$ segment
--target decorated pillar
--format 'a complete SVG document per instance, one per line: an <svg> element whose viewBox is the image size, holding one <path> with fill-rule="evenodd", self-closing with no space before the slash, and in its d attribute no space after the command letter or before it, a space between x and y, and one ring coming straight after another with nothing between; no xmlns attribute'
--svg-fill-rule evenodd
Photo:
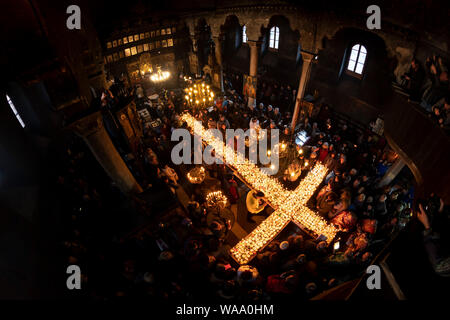
<svg viewBox="0 0 450 320"><path fill-rule="evenodd" d="M301 102L304 95L307 84L309 80L310 75L311 63L314 57L314 54L307 52L301 52L303 62L302 67L301 75L298 88L293 117L292 118L291 127L293 131L297 123L297 119L299 115L301 106Z"/></svg>
<svg viewBox="0 0 450 320"><path fill-rule="evenodd" d="M246 84L249 89L245 90L248 96L248 106L255 105L256 103L257 76L259 54L261 46L261 42L259 41L248 40L247 42L250 48L250 60L249 75L250 79L247 79Z"/></svg>
<svg viewBox="0 0 450 320"><path fill-rule="evenodd" d="M397 160L391 165L383 177L380 181L378 185L378 187L383 187L391 183L401 171L406 164L404 160L399 156L398 156Z"/></svg>
<svg viewBox="0 0 450 320"><path fill-rule="evenodd" d="M70 125L70 128L83 138L95 157L110 177L117 185L122 192L127 193L140 193L143 191L141 187L137 182L118 152L115 147L104 127L101 112L95 112L77 121Z"/></svg>

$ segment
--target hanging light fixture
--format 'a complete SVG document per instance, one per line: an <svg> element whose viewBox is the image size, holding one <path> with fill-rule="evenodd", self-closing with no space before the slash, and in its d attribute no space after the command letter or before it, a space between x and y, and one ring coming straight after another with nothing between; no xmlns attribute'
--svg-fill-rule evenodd
<svg viewBox="0 0 450 320"><path fill-rule="evenodd" d="M185 98L187 101L188 106L193 108L206 107L212 104L214 100L214 93L210 87L210 86L202 82L196 82L192 86L184 88L185 94Z"/></svg>

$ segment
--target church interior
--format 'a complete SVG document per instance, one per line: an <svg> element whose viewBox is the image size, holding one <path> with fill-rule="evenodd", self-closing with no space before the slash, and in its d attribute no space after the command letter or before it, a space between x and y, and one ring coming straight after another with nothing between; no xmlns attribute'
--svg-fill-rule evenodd
<svg viewBox="0 0 450 320"><path fill-rule="evenodd" d="M450 100L448 69L450 65L449 3L437 0L360 1L244 0L149 1L63 0L4 0L0 11L3 38L0 104L0 300L75 299L89 301L132 299L156 302L270 304L316 300L361 301L438 300L448 298L450 262Z"/></svg>

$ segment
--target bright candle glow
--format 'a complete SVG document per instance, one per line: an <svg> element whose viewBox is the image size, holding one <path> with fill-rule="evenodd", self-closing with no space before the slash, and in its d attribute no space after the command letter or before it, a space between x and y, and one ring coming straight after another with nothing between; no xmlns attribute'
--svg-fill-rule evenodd
<svg viewBox="0 0 450 320"><path fill-rule="evenodd" d="M161 82L167 80L170 76L170 72L166 71L162 71L160 67L158 67L157 70L157 72L151 75L150 78L153 82Z"/></svg>
<svg viewBox="0 0 450 320"><path fill-rule="evenodd" d="M287 191L278 180L262 172L256 165L245 158L242 154L236 153L232 147L225 144L208 131L190 114L183 114L181 119L186 122L196 136L200 137L215 150L216 156L220 158L230 167L238 173L243 180L255 190L263 192L270 205L276 210L264 221L230 250L232 257L240 264L246 264L263 248L277 236L291 220L304 230L316 236L324 235L328 244L332 241L337 233L337 229L316 213L309 209L305 205L327 174L328 170L324 165L317 163L294 191Z"/></svg>
<svg viewBox="0 0 450 320"><path fill-rule="evenodd" d="M339 240L338 242L334 243L334 250L338 250L340 246Z"/></svg>

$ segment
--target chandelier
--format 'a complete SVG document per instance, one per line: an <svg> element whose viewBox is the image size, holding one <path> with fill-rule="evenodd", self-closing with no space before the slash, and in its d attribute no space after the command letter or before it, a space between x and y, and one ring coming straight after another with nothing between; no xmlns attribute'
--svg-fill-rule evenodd
<svg viewBox="0 0 450 320"><path fill-rule="evenodd" d="M200 167L196 167L192 169L187 173L187 177L189 181L193 184L198 184L202 183L205 179L206 175L205 168L201 166Z"/></svg>
<svg viewBox="0 0 450 320"><path fill-rule="evenodd" d="M170 72L168 71L162 71L160 66L158 66L156 72L150 75L150 79L154 82L161 82L167 80L170 76Z"/></svg>
<svg viewBox="0 0 450 320"><path fill-rule="evenodd" d="M209 85L203 83L197 83L190 87L185 88L185 98L188 106L193 107L201 107L199 106L205 107L212 102L214 98L214 94Z"/></svg>
<svg viewBox="0 0 450 320"><path fill-rule="evenodd" d="M206 197L206 202L208 207L219 209L224 209L228 204L228 200L226 196L220 190L218 191L214 191L209 193Z"/></svg>

